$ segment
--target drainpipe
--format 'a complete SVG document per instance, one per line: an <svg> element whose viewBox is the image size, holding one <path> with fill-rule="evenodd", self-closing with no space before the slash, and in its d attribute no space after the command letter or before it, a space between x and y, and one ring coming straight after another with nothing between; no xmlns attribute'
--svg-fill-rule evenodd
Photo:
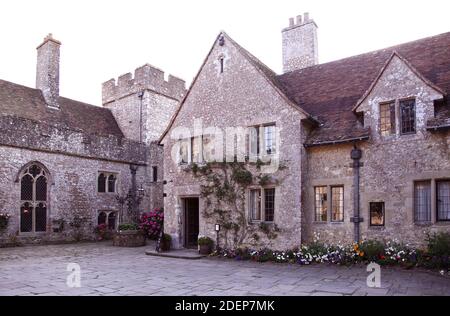
<svg viewBox="0 0 450 316"><path fill-rule="evenodd" d="M131 198L131 206L130 208L132 212L133 221L137 221L138 220L137 211L138 213L137 206L138 208L137 197L137 190L136 175L138 167L139 166L134 165L130 165L131 177L131 188L129 194Z"/></svg>
<svg viewBox="0 0 450 316"><path fill-rule="evenodd" d="M353 208L354 212L351 220L354 224L354 242L357 243L360 241L360 222L363 222L363 218L360 215L360 168L362 164L360 160L362 156L362 151L356 147L356 143L351 152L351 158L353 161L352 168L353 166L353 176L354 174L353 183Z"/></svg>

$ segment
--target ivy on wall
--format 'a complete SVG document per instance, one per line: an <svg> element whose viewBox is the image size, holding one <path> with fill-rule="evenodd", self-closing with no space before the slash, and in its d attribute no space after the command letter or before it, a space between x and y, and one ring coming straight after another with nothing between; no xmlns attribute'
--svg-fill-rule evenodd
<svg viewBox="0 0 450 316"><path fill-rule="evenodd" d="M280 230L276 224L270 223L252 223L246 212L245 204L246 198L246 189L253 185L258 185L263 186L271 184L279 184L280 180L274 179L268 174L264 174L260 172L261 161L256 163L256 175L251 172L248 164L236 162L214 162L205 164L200 166L194 163L184 170L192 173L194 177L200 180L201 196L204 200L203 217L221 225L221 233L224 247L232 247L237 248L245 244L258 245L264 236L266 241L271 245L272 241L276 239ZM287 167L281 166L280 170Z"/></svg>

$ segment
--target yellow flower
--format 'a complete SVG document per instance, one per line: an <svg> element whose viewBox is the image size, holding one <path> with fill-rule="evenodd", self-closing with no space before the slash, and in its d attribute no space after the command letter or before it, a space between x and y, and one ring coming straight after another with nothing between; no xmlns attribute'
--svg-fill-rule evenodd
<svg viewBox="0 0 450 316"><path fill-rule="evenodd" d="M358 251L358 244L354 244L353 249L354 247L354 251Z"/></svg>
<svg viewBox="0 0 450 316"><path fill-rule="evenodd" d="M364 252L360 252L359 254L361 257L364 256Z"/></svg>

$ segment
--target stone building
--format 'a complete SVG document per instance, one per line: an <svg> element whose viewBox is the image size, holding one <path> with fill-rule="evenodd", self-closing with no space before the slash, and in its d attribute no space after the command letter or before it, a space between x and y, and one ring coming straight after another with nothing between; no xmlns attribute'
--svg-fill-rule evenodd
<svg viewBox="0 0 450 316"><path fill-rule="evenodd" d="M162 171L162 150L157 141L174 111L177 103L185 92L184 82L171 76L167 83L164 79L164 73L148 65L137 69L134 78L129 74L120 77L117 86L113 79L103 85L103 107L94 106L59 96L59 60L61 43L49 35L37 49L36 89L0 80L0 175L2 179L0 186L0 213L7 213L11 216L7 227L0 230L0 243L69 241L93 238L94 227L103 222L111 229L116 228L120 219L129 221L130 211L139 212L163 205ZM128 193L133 197L130 206L125 198ZM117 197L123 198L121 204Z"/></svg>
<svg viewBox="0 0 450 316"><path fill-rule="evenodd" d="M284 249L294 247L319 235L321 239L337 243L370 238L395 239L414 244L423 244L427 233L437 231L450 231L450 104L448 100L450 89L450 33L443 34L323 64L318 64L317 24L306 14L290 20L289 26L282 31L283 74L276 74L223 32L219 34L160 141L164 145L165 213L165 231L171 235L175 247L196 246L197 236L208 236L228 247L246 246Z"/></svg>

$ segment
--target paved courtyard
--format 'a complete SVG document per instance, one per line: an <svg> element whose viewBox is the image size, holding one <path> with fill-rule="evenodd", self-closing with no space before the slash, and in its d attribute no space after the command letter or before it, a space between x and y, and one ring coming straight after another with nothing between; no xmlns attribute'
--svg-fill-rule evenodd
<svg viewBox="0 0 450 316"><path fill-rule="evenodd" d="M394 268L382 268L381 272L382 284L381 288L367 288L366 283L367 273L364 266L342 267L326 265L301 266L297 265L247 262L213 258L194 260L176 259L148 256L144 254L146 248L113 248L109 242L99 243L41 246L34 246L0 249L0 295L314 295L450 295L450 278L434 273L417 270L406 270ZM66 270L69 263L78 263L81 268L81 288L69 288L66 284L66 280L70 273Z"/></svg>

